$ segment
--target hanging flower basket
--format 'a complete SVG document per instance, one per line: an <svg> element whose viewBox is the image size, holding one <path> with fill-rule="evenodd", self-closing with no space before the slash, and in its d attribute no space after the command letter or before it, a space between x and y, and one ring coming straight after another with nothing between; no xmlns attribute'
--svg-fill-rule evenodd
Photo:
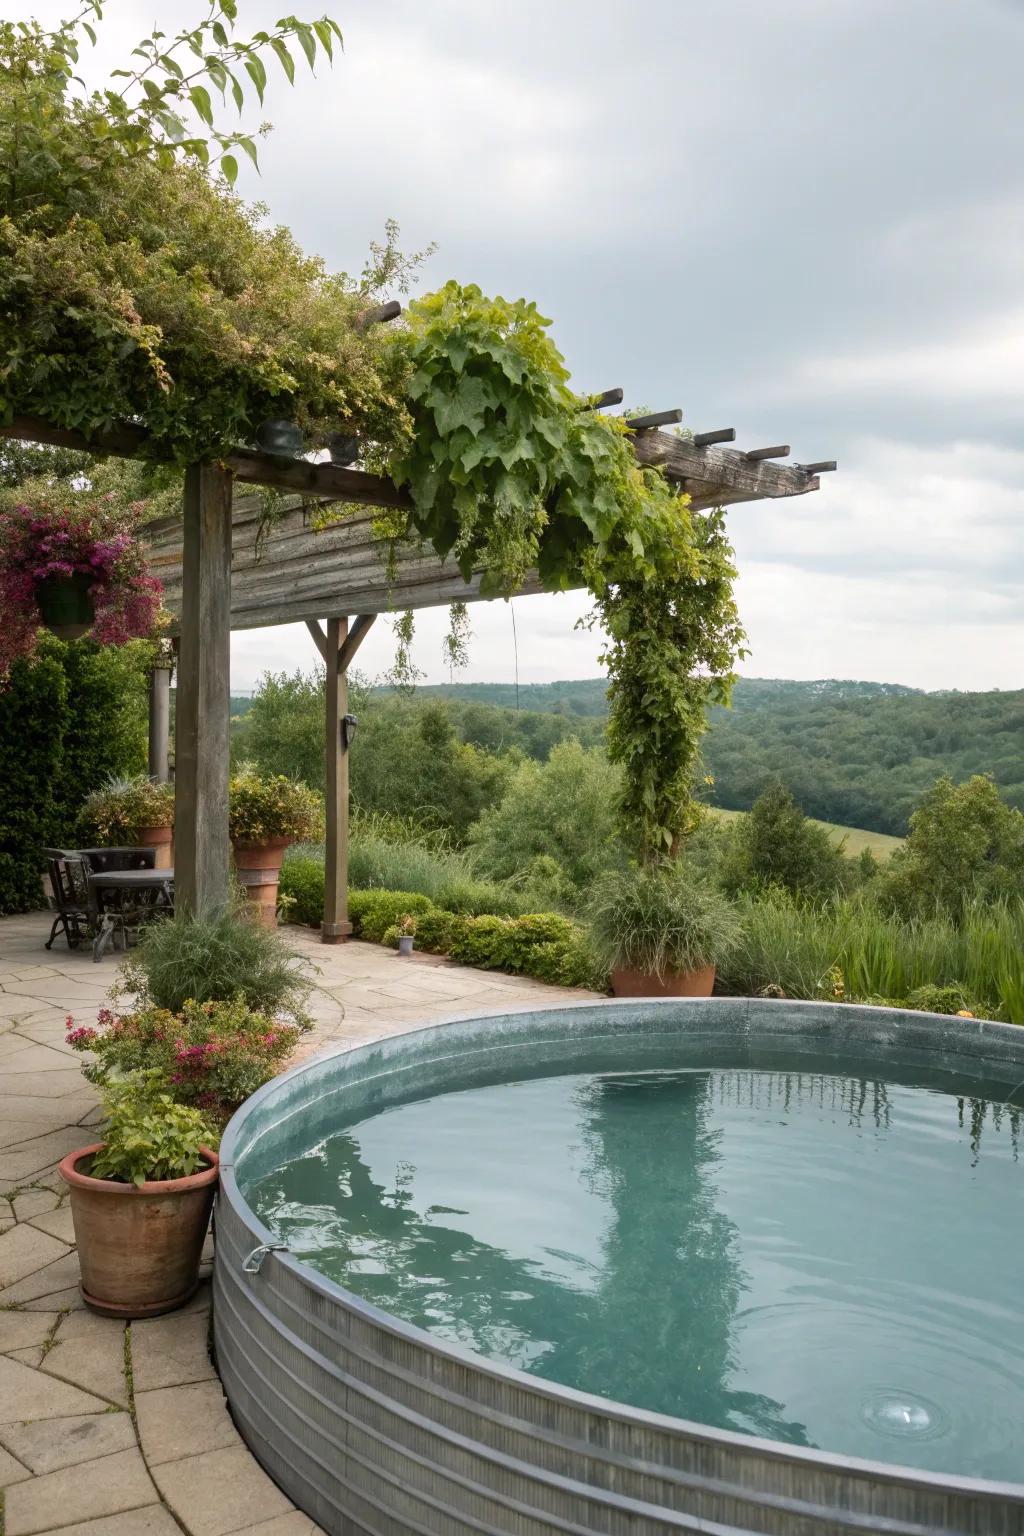
<svg viewBox="0 0 1024 1536"><path fill-rule="evenodd" d="M14 661L32 654L41 625L67 641L89 634L102 644L119 644L151 634L155 626L163 587L149 574L136 533L140 505L121 506L110 496L96 498L87 492L33 494L32 500L0 510L0 609L5 617L0 633L0 681Z"/></svg>
<svg viewBox="0 0 1024 1536"><path fill-rule="evenodd" d="M70 640L81 638L90 630L95 618L95 608L91 593L93 579L85 573L76 573L70 576L58 576L47 579L40 583L36 591L36 600L43 624L60 639Z"/></svg>

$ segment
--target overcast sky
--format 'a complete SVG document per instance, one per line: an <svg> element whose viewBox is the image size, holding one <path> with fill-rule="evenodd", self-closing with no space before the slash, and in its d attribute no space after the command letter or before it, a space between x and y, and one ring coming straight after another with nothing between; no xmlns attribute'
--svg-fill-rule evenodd
<svg viewBox="0 0 1024 1536"><path fill-rule="evenodd" d="M739 506L728 515L741 573L738 594L752 653L742 670L756 676L864 678L961 689L1024 686L1024 6L1019 0L654 0L641 9L607 0L336 0L347 50L332 70L292 91L273 73L261 179L243 169L242 187L333 267L356 270L387 216L400 220L405 247L439 243L424 278L430 288L452 277L540 304L581 390L623 386L627 400L682 409L694 430L736 425L739 446L791 442L796 460L839 459L814 496ZM515 603L521 681L595 675L597 640L572 632L583 598L533 597ZM304 628L235 635L233 684L251 688L264 668L311 666L314 652ZM501 604L474 605L471 680L510 680L514 674L512 614ZM110 0L103 32L130 46L157 16L180 25L201 3ZM444 616L421 615L416 660L431 681L446 679L440 648ZM389 665L388 621L381 621L360 655L371 674ZM240 25L250 30L277 17L281 0L240 0ZM39 0L34 12L46 21L69 7Z"/></svg>

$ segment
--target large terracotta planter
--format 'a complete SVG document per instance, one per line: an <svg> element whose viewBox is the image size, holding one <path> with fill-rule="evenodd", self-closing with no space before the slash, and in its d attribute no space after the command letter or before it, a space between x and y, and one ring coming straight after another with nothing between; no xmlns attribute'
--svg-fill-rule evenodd
<svg viewBox="0 0 1024 1536"><path fill-rule="evenodd" d="M252 906L252 916L264 927L273 928L277 927L277 905L279 877L285 851L294 839L290 838L277 838L255 843L233 842L234 860L238 881L247 900Z"/></svg>
<svg viewBox="0 0 1024 1536"><path fill-rule="evenodd" d="M81 1294L88 1308L103 1315L124 1318L145 1318L168 1312L185 1304L197 1289L199 1264L218 1178L219 1159L213 1150L201 1149L207 1167L192 1175L175 1180L147 1182L139 1186L95 1178L80 1170L103 1145L99 1142L70 1153L59 1165L60 1174L70 1188L70 1201L81 1272Z"/></svg>
<svg viewBox="0 0 1024 1536"><path fill-rule="evenodd" d="M93 579L87 573L77 572L68 577L51 577L39 584L36 594L37 605L43 622L58 638L69 640L80 638L88 632L94 621L95 613L91 590Z"/></svg>
<svg viewBox="0 0 1024 1536"><path fill-rule="evenodd" d="M169 869L173 867L172 845L173 841L173 826L145 826L138 829L138 845L145 847L153 847L155 851L155 869Z"/></svg>
<svg viewBox="0 0 1024 1536"><path fill-rule="evenodd" d="M713 965L695 971L683 972L667 971L660 977L655 974L627 968L613 968L611 975L613 993L617 997L706 997L712 994L717 969Z"/></svg>

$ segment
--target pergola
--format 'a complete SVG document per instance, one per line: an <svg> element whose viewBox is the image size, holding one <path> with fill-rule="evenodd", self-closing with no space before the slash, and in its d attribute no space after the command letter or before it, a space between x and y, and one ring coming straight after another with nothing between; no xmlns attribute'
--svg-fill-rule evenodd
<svg viewBox="0 0 1024 1536"><path fill-rule="evenodd" d="M322 528L310 526L309 503L340 502L367 509L411 507L408 495L387 479L357 469L238 448L214 462L191 465L185 472L183 518L153 523L146 531L152 570L162 580L177 642L175 883L178 908L195 912L217 909L227 901L230 885L228 806L231 630L305 621L325 663L326 867L324 942L341 942L352 930L347 918L348 792L347 670L376 617L383 612L480 600L480 575L465 582L453 562L443 562L430 550L399 546L396 571L388 572L383 548L372 532L373 511L354 512ZM733 427L687 436L661 429L681 421L682 412L675 410L629 420L633 448L640 464L660 466L697 509L807 494L819 488L819 473L835 469L835 461L782 465L790 450L786 444L742 451L721 446L736 439ZM146 433L135 425L120 426L92 438L27 416L0 427L0 436L130 458L147 456ZM169 671L156 669L151 683L150 772L166 778ZM268 530L259 494L245 494L245 487L268 487L285 494ZM597 407L621 403L621 389L596 397ZM519 589L524 595L544 590L534 575ZM376 317L392 319L396 305Z"/></svg>

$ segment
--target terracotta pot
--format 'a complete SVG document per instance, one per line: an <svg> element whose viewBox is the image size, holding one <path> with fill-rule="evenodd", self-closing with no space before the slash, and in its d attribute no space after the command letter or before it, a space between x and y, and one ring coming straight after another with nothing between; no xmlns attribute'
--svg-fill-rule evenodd
<svg viewBox="0 0 1024 1536"><path fill-rule="evenodd" d="M234 860L238 881L253 910L252 916L263 926L274 929L277 925L277 905L279 877L284 854L294 838L277 838L253 843L233 842Z"/></svg>
<svg viewBox="0 0 1024 1536"><path fill-rule="evenodd" d="M207 1167L193 1175L173 1180L147 1182L138 1186L97 1178L79 1170L103 1145L99 1142L70 1153L59 1165L60 1174L70 1188L70 1202L81 1270L81 1294L88 1308L103 1315L124 1318L144 1318L168 1312L185 1304L197 1289L199 1264L218 1178L219 1158L211 1149L201 1149Z"/></svg>
<svg viewBox="0 0 1024 1536"><path fill-rule="evenodd" d="M138 846L151 847L155 848L155 869L169 869L173 867L173 825L142 827L138 829Z"/></svg>
<svg viewBox="0 0 1024 1536"><path fill-rule="evenodd" d="M614 968L611 974L613 994L617 997L706 997L712 994L716 970L713 965L694 971L666 971L662 976L628 968Z"/></svg>
<svg viewBox="0 0 1024 1536"><path fill-rule="evenodd" d="M60 639L71 640L84 636L92 626L95 616L94 603L91 595L92 577L85 573L79 572L67 577L51 577L40 583L36 593L37 604L43 623Z"/></svg>

